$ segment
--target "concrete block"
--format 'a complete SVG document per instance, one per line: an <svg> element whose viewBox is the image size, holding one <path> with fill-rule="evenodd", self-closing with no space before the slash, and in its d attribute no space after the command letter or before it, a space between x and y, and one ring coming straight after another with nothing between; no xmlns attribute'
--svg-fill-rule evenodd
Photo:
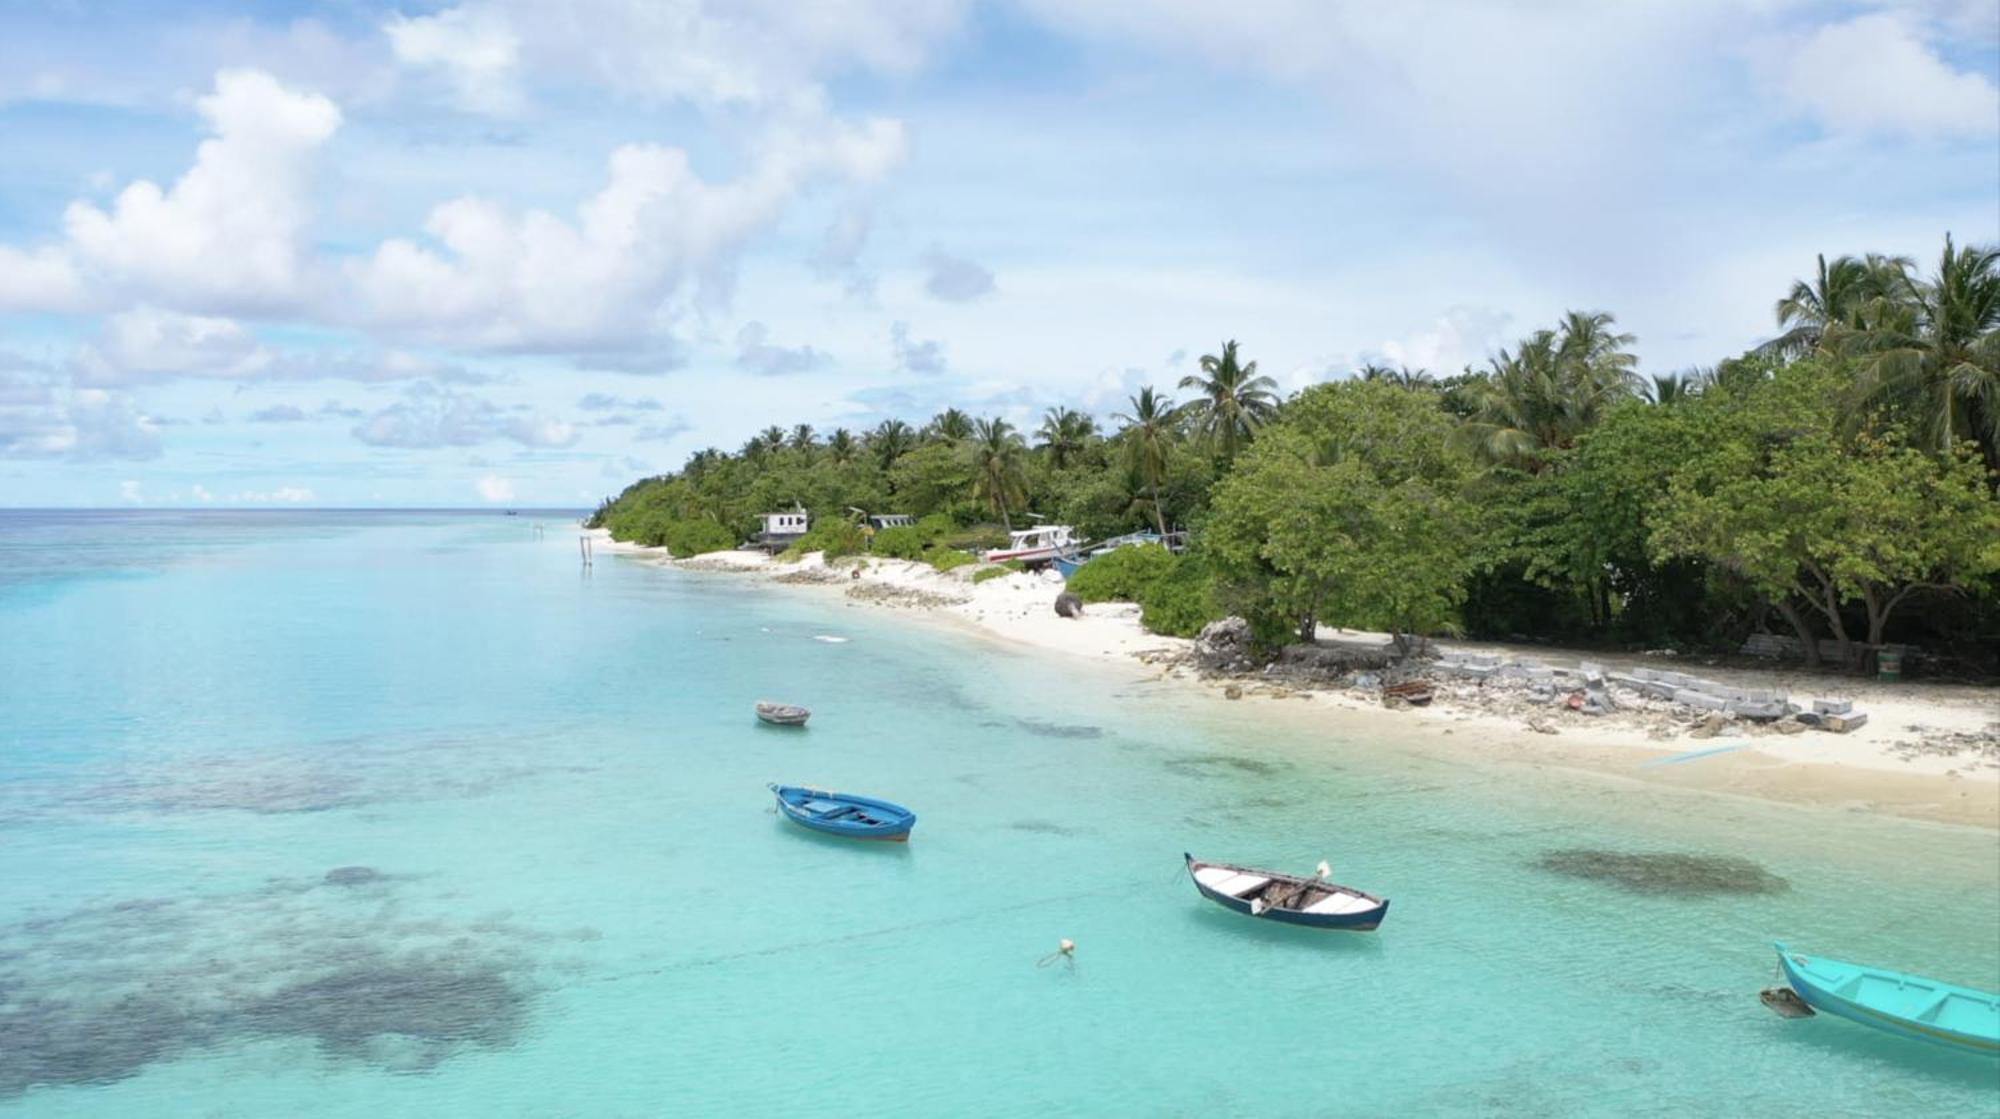
<svg viewBox="0 0 2000 1119"><path fill-rule="evenodd" d="M1866 724L1868 717L1865 712L1854 712L1849 714L1823 716L1820 723L1820 728L1837 733L1846 733Z"/></svg>
<svg viewBox="0 0 2000 1119"><path fill-rule="evenodd" d="M1721 697L1687 688L1676 689L1672 696L1673 701L1683 705L1717 711L1725 711L1729 702Z"/></svg>
<svg viewBox="0 0 2000 1119"><path fill-rule="evenodd" d="M1726 710L1744 717L1756 719L1774 719L1783 717L1789 713L1788 705L1781 701L1739 700L1727 700Z"/></svg>
<svg viewBox="0 0 2000 1119"><path fill-rule="evenodd" d="M1815 699L1812 705L1813 712L1822 715L1845 715L1852 711L1852 700Z"/></svg>

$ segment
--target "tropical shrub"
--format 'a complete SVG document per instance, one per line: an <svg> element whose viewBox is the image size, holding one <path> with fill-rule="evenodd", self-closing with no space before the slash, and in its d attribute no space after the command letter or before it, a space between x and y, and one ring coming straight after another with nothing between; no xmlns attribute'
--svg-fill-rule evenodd
<svg viewBox="0 0 2000 1119"><path fill-rule="evenodd" d="M1113 601L1137 602L1147 586L1167 574L1174 567L1174 556L1164 546L1150 544L1121 547L1090 560L1070 576L1066 588L1086 603Z"/></svg>
<svg viewBox="0 0 2000 1119"><path fill-rule="evenodd" d="M1160 575L1141 587L1137 596L1141 609L1141 625L1149 631L1170 636L1193 637L1207 624L1225 616L1214 595L1214 578L1205 559L1196 552L1171 557L1171 563Z"/></svg>
<svg viewBox="0 0 2000 1119"><path fill-rule="evenodd" d="M935 545L923 554L922 559L939 572L947 572L967 565L982 562L976 557L966 552Z"/></svg>

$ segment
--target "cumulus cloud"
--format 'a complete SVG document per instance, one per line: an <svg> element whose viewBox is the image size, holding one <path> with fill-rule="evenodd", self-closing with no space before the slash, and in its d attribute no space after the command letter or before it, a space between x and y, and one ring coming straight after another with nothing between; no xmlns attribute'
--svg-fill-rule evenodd
<svg viewBox="0 0 2000 1119"><path fill-rule="evenodd" d="M808 346L782 347L769 342L770 331L762 322L752 321L741 327L736 337L738 367L762 376L778 376L808 371L829 363L829 356Z"/></svg>
<svg viewBox="0 0 2000 1119"><path fill-rule="evenodd" d="M234 379L251 377L269 367L272 356L246 328L232 319L172 312L145 305L106 316L97 338L79 348L71 369L78 384L112 386L147 379L183 376Z"/></svg>
<svg viewBox="0 0 2000 1119"><path fill-rule="evenodd" d="M217 74L213 91L195 102L213 137L199 144L192 167L168 189L143 179L124 187L107 209L81 199L69 205L63 219L64 237L59 244L28 249L0 246L0 308L70 310L132 298L184 311L209 312L296 306L306 295L311 271L306 235L313 155L341 124L341 111L326 97L288 90L269 75L255 70L226 70Z"/></svg>
<svg viewBox="0 0 2000 1119"><path fill-rule="evenodd" d="M419 380L477 383L490 379L460 366L397 350L380 352L327 350L283 351L264 346L241 322L225 317L186 314L143 305L105 316L95 337L78 347L69 369L79 385L105 387L187 378L236 380L297 381L340 379L374 383Z"/></svg>
<svg viewBox="0 0 2000 1119"><path fill-rule="evenodd" d="M892 324L890 332L892 352L896 367L907 372L930 375L943 373L947 368L943 342L935 339L921 340L912 338L908 322L898 321Z"/></svg>
<svg viewBox="0 0 2000 1119"><path fill-rule="evenodd" d="M24 392L20 404L0 404L0 457L69 459L74 461L143 460L158 458L162 450L157 424L128 398L91 387L59 392L52 390L32 399Z"/></svg>
<svg viewBox="0 0 2000 1119"><path fill-rule="evenodd" d="M932 297L949 302L966 302L975 300L993 291L995 286L994 276L991 271L974 261L933 250L923 258L926 270L925 289Z"/></svg>
<svg viewBox="0 0 2000 1119"><path fill-rule="evenodd" d="M1922 137L1950 136L1981 137L2000 132L2000 90L1982 74L1956 70L1925 42L1910 23L1894 13L1878 12L1819 28L1798 48L1786 68L1781 89L1794 105L1832 132L1891 133Z"/></svg>
<svg viewBox="0 0 2000 1119"><path fill-rule="evenodd" d="M504 15L493 6L465 5L425 16L411 18L396 15L384 27L396 60L408 66L438 71L448 79L461 106L477 111L508 114L522 104L515 71L521 41Z"/></svg>
<svg viewBox="0 0 2000 1119"><path fill-rule="evenodd" d="M742 177L719 185L700 178L684 150L649 144L622 145L610 156L605 187L581 204L573 221L539 210L516 215L497 202L468 196L435 207L425 225L432 244L392 238L349 270L363 317L373 324L459 345L512 351L642 350L673 321L676 296L727 291L735 256L749 239L775 222L795 194L824 175L866 182L880 177L906 157L904 129L895 121L873 120L857 126L826 122L811 130L772 130Z"/></svg>
<svg viewBox="0 0 2000 1119"><path fill-rule="evenodd" d="M504 438L532 448L561 448L573 445L581 433L570 423L496 405L492 401L424 383L411 390L404 399L370 414L352 429L352 434L362 442L374 446L410 449L432 449L454 446L472 446Z"/></svg>

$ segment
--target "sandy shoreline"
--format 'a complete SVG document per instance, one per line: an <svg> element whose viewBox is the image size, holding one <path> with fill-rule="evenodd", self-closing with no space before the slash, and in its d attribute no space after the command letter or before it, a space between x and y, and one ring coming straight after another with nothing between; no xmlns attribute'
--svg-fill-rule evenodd
<svg viewBox="0 0 2000 1119"><path fill-rule="evenodd" d="M1386 710L1374 694L1350 688L1205 678L1186 663L1193 642L1146 633L1131 604L1092 604L1081 619L1060 619L1051 609L1060 581L1023 572L972 585L967 567L946 574L907 560L857 559L826 565L815 554L796 564L777 563L758 552L723 552L674 561L661 550L620 544L597 532L595 548L691 570L726 572L842 596L852 603L898 608L988 638L1131 669L1137 678L1174 681L1191 695L1220 702L1233 691L1232 710L1304 733L1331 728L1479 761L1574 768L1650 784L2000 830L2000 760L1970 744L1989 739L2000 718L2000 689L1812 676L1780 668L1743 670L1654 658L1446 641L1443 648L1566 666L1586 657L1617 673L1642 665L1683 671L1741 686L1785 689L1799 705L1817 698L1847 699L1869 716L1867 724L1842 735L1818 730L1788 734L1738 720L1707 739L1692 734L1700 720L1664 703L1639 705L1604 716L1590 716L1472 681L1440 681L1436 700L1428 707Z"/></svg>

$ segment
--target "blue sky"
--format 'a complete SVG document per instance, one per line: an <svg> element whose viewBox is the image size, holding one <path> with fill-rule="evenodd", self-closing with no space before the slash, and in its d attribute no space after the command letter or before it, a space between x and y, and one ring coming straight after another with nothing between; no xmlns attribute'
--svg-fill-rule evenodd
<svg viewBox="0 0 2000 1119"><path fill-rule="evenodd" d="M440 4L0 3L0 505L577 505L773 423L857 428L955 405L1029 425L1050 404L1114 413L1139 384L1169 386L1227 337L1291 389L1379 360L1455 373L1573 307L1614 312L1653 373L1712 363L1769 335L1771 305L1819 253L1884 251L1934 260L1946 230L1969 242L2000 239L2000 6L1989 0L1339 3L1334 0L651 0L474 0Z"/></svg>

